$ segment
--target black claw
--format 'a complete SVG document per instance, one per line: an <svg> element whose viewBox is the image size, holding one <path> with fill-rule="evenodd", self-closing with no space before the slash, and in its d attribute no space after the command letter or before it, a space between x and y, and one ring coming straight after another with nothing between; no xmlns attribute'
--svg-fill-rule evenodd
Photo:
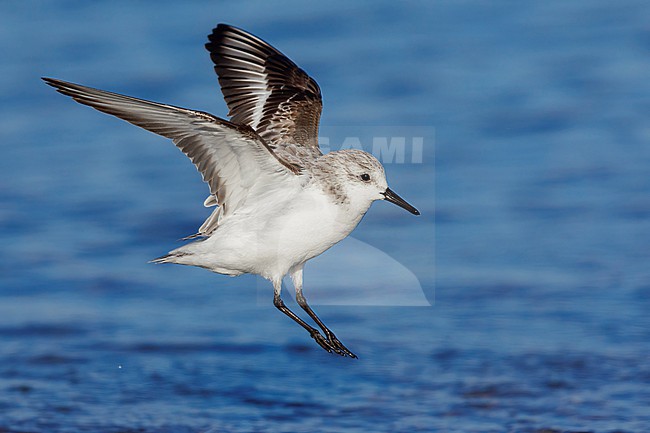
<svg viewBox="0 0 650 433"><path fill-rule="evenodd" d="M334 353L344 357L348 356L349 357L354 359L358 359L358 357L348 349L332 334L328 335L328 338L326 338L321 334L315 330L312 332L310 332L311 337L315 340L317 344L329 353Z"/></svg>
<svg viewBox="0 0 650 433"><path fill-rule="evenodd" d="M336 337L333 333L328 333L328 340L329 344L333 347L336 352L342 356L347 356L356 360L358 357L343 345Z"/></svg>

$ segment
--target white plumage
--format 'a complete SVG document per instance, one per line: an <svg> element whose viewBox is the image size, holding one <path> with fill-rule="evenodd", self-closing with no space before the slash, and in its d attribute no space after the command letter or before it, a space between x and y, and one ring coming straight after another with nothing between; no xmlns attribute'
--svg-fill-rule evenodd
<svg viewBox="0 0 650 433"><path fill-rule="evenodd" d="M227 121L206 113L139 99L45 77L47 83L79 102L170 139L188 156L209 186L210 194L203 205L217 207L192 238L199 238L155 260L156 263L173 263L202 267L225 275L258 274L274 283L274 305L307 330L323 349L344 356L355 357L322 322L309 306L302 292L303 268L305 262L323 252L347 236L357 225L374 200L386 199L416 214L420 213L388 188L383 167L371 154L357 150L342 150L322 155L317 145L318 125L321 109L320 89L314 80L278 51L257 37L234 27L220 24L209 37L210 41L206 46L210 52L232 119ZM298 303L321 328L325 336L286 307L280 296L283 277L288 274L292 277Z"/></svg>

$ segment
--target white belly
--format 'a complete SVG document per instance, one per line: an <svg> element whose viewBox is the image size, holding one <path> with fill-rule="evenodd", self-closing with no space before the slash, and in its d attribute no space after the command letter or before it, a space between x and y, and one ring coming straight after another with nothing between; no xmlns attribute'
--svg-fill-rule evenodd
<svg viewBox="0 0 650 433"><path fill-rule="evenodd" d="M322 253L348 235L356 226L367 209L354 211L344 206L334 204L320 190L306 189L289 201L278 203L264 212L248 215L244 218L233 219L231 224L225 224L216 231L215 235L206 241L203 246L211 250L209 255L213 261L209 267L218 272L228 269L241 273L254 273L270 279L281 277L287 273L291 267L302 263Z"/></svg>

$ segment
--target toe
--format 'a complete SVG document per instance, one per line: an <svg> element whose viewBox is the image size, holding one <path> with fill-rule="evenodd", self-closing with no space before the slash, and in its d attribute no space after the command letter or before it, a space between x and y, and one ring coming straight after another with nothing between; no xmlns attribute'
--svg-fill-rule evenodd
<svg viewBox="0 0 650 433"><path fill-rule="evenodd" d="M334 349L335 351L343 356L348 356L352 358L358 358L357 356L348 349L338 340L334 334L330 334L328 339L329 343Z"/></svg>

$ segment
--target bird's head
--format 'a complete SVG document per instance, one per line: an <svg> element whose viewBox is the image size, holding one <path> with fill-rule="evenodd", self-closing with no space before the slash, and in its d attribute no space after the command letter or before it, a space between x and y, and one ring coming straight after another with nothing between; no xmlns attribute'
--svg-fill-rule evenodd
<svg viewBox="0 0 650 433"><path fill-rule="evenodd" d="M386 200L403 208L415 215L420 215L419 211L391 190L388 186L383 166L374 156L364 151L353 149L347 149L328 153L325 157L329 160L327 166L337 180L334 189L339 191L351 202L362 208L365 206L364 213L374 200Z"/></svg>

